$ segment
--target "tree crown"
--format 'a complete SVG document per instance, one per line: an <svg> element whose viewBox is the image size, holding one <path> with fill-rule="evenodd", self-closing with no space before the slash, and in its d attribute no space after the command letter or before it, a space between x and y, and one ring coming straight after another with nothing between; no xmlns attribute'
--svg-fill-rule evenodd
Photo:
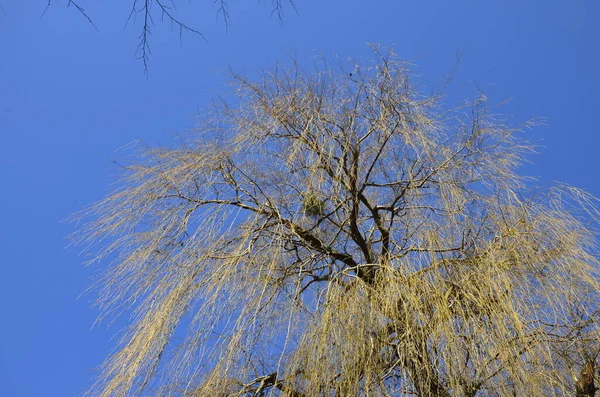
<svg viewBox="0 0 600 397"><path fill-rule="evenodd" d="M442 111L438 95L422 96L411 82L409 65L374 46L372 61L353 64L353 73L323 69L307 73L298 66L266 73L258 83L235 75L239 106L221 105L213 117L200 120L192 141L176 149L145 149L137 162L127 166L120 189L76 217L87 219L77 238L94 246L95 261L108 256L114 260L100 280L101 305L107 312L133 306L135 315L118 348L104 364L93 394L105 396L152 391L160 395L217 396L283 395L288 396L412 395L431 396L560 395L575 388L573 379L598 350L596 320L598 293L596 234L586 222L596 219L595 199L573 187L561 186L533 195L526 194L526 179L516 174L516 168L531 146L517 137L518 129L489 112L483 96L456 110Z"/></svg>

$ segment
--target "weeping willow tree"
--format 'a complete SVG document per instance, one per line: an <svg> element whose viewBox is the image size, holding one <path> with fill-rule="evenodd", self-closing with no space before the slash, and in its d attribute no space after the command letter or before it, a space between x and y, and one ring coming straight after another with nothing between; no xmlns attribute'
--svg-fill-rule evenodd
<svg viewBox="0 0 600 397"><path fill-rule="evenodd" d="M256 83L235 75L239 104L221 106L203 120L181 148L143 149L125 171L116 191L75 218L84 221L76 238L93 253L92 260L109 264L98 282L100 306L106 314L124 311L134 314L117 347L104 363L90 394L96 396L406 396L593 396L598 344L599 283L594 198L568 185L531 192L515 170L531 146L518 136L530 123L516 128L490 113L482 96L455 110L443 111L438 95L422 96L411 79L408 67L391 53L374 48L372 60L351 64L352 73L321 67L310 73L297 66L267 73Z"/></svg>

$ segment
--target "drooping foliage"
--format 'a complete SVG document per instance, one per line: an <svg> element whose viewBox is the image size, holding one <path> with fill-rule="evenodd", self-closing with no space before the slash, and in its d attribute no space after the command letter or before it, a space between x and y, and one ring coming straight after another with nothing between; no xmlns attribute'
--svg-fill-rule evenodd
<svg viewBox="0 0 600 397"><path fill-rule="evenodd" d="M125 167L124 179L110 196L76 217L85 221L76 237L99 259L111 262L98 282L101 308L107 313L131 309L133 318L116 351L104 362L99 379L90 394L102 396L149 395L172 396L554 396L573 395L591 366L591 383L599 347L597 321L599 291L594 199L576 188L561 186L533 193L515 170L531 147L517 136L529 124L516 128L490 113L483 96L455 110L442 110L439 95L423 96L412 81L408 65L374 47L372 60L350 63L351 72L320 67L309 73L297 66L266 73L258 83L235 75L239 106L221 106L209 117L202 117L186 144L176 149L144 149L133 163Z"/></svg>

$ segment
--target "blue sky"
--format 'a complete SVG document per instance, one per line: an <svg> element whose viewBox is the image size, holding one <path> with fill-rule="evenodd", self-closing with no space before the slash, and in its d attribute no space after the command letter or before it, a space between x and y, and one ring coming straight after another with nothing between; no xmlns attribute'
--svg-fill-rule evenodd
<svg viewBox="0 0 600 397"><path fill-rule="evenodd" d="M135 22L124 28L131 1L107 2L88 0L84 4L98 31L62 0L53 3L42 19L47 0L0 1L0 114L0 205L3 211L0 233L2 271L0 279L0 394L6 396L76 396L87 390L95 371L119 337L119 328L128 318L92 326L98 313L91 305L92 294L80 296L100 267L82 267L78 249L68 248L65 236L74 229L60 220L104 196L118 169L110 161L127 155L114 150L138 138L152 145L174 145L175 134L190 129L214 93L226 95L228 68L251 76L293 53L301 63L308 64L313 56L336 54L342 59L369 55L368 41L394 46L400 57L414 61L416 73L426 89L435 89L454 65L459 51L463 55L448 94L447 102L476 94L478 87L495 103L510 101L496 111L507 114L515 124L536 117L545 117L548 125L527 133L540 147L521 172L539 177L540 186L556 180L572 184L600 196L597 159L600 134L597 119L600 107L600 23L600 2L592 0L414 1L296 0L297 11L286 5L283 26L271 14L271 1L230 1L231 25L227 29L210 1L181 2L179 13L186 22L202 31L208 42L188 33L183 35L183 46L168 24L156 24L151 40L152 54L148 76L135 56L140 24Z"/></svg>

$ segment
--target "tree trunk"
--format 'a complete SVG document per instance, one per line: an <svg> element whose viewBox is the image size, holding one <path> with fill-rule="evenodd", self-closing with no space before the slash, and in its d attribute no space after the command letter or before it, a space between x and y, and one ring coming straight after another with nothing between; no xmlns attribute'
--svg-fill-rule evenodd
<svg viewBox="0 0 600 397"><path fill-rule="evenodd" d="M597 388L595 387L594 378L595 364L594 360L588 360L581 371L579 378L576 382L576 397L595 397L596 392Z"/></svg>

